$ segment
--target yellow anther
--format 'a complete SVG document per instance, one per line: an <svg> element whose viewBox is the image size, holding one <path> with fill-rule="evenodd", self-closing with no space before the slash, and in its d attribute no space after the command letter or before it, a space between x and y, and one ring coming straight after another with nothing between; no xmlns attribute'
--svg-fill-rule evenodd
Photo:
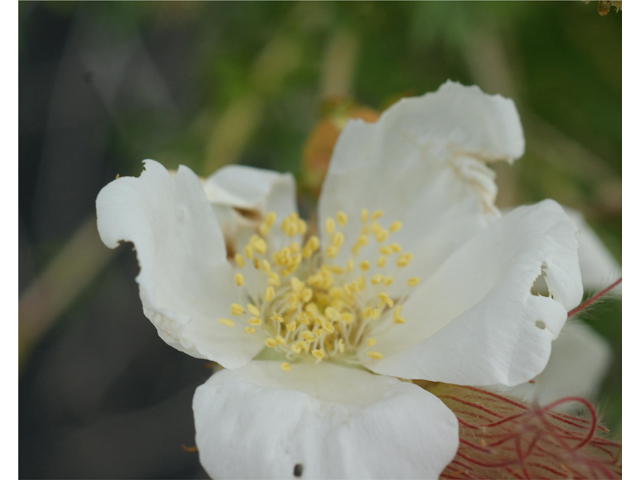
<svg viewBox="0 0 640 480"><path fill-rule="evenodd" d="M297 354L300 354L302 350L302 348L299 341L291 346L292 351Z"/></svg>
<svg viewBox="0 0 640 480"><path fill-rule="evenodd" d="M306 330L302 332L302 338L307 341L310 342L316 341L315 340L315 336L310 331Z"/></svg>
<svg viewBox="0 0 640 480"><path fill-rule="evenodd" d="M332 235L332 244L337 247L341 247L343 245L345 238L343 233L341 232L337 232L333 234Z"/></svg>
<svg viewBox="0 0 640 480"><path fill-rule="evenodd" d="M390 246L393 251L394 252L398 253L402 251L402 248L400 244L396 243L392 243L388 245Z"/></svg>
<svg viewBox="0 0 640 480"><path fill-rule="evenodd" d="M371 232L371 227L367 225L366 225L361 228L360 235L364 235L365 236L370 234Z"/></svg>
<svg viewBox="0 0 640 480"><path fill-rule="evenodd" d="M280 278L278 274L274 272L270 272L269 275L268 284L275 287L280 286L281 282Z"/></svg>
<svg viewBox="0 0 640 480"><path fill-rule="evenodd" d="M402 317L394 317L393 322L395 324L402 324L406 323L406 320Z"/></svg>
<svg viewBox="0 0 640 480"><path fill-rule="evenodd" d="M380 257L379 257L376 263L378 267L384 267L384 266L386 263L386 257L382 256Z"/></svg>
<svg viewBox="0 0 640 480"><path fill-rule="evenodd" d="M314 338L319 339L322 335L322 329L318 327L316 328L314 328L312 332L314 336Z"/></svg>
<svg viewBox="0 0 640 480"><path fill-rule="evenodd" d="M365 319L367 319L371 317L373 310L371 307L367 307L363 310L362 314Z"/></svg>
<svg viewBox="0 0 640 480"><path fill-rule="evenodd" d="M355 263L353 259L349 259L347 262L346 267L347 271L351 272L354 269Z"/></svg>
<svg viewBox="0 0 640 480"><path fill-rule="evenodd" d="M254 326L258 326L262 324L262 321L260 317L250 317L250 319L248 321L249 324Z"/></svg>
<svg viewBox="0 0 640 480"><path fill-rule="evenodd" d="M346 214L342 211L340 211L336 214L336 218L337 222L340 226L344 226L347 224L348 218Z"/></svg>
<svg viewBox="0 0 640 480"><path fill-rule="evenodd" d="M402 309L402 305L398 305L394 310L393 317L394 319L400 317Z"/></svg>
<svg viewBox="0 0 640 480"><path fill-rule="evenodd" d="M409 253L405 253L401 255L400 255L397 260L396 262L398 267L404 267L408 265L411 261L413 258L413 254Z"/></svg>
<svg viewBox="0 0 640 480"><path fill-rule="evenodd" d="M264 301L266 302L270 302L273 299L275 295L275 291L273 287L270 286L265 289L264 297Z"/></svg>
<svg viewBox="0 0 640 480"><path fill-rule="evenodd" d="M366 281L364 276L362 275L360 275L357 280L357 284L360 291L361 291L365 290L366 286Z"/></svg>
<svg viewBox="0 0 640 480"><path fill-rule="evenodd" d="M361 222L364 223L367 221L368 215L368 210L366 209L362 209L361 212Z"/></svg>
<svg viewBox="0 0 640 480"><path fill-rule="evenodd" d="M282 323L284 322L284 318L280 315L278 314L274 314L271 318L271 320L274 320L280 323Z"/></svg>
<svg viewBox="0 0 640 480"><path fill-rule="evenodd" d="M382 247L378 250L384 255L391 255L393 252L393 248L389 245L387 245Z"/></svg>
<svg viewBox="0 0 640 480"><path fill-rule="evenodd" d="M377 340L373 338L369 338L367 341L367 346L370 347L374 345L375 345L376 341Z"/></svg>
<svg viewBox="0 0 640 480"><path fill-rule="evenodd" d="M257 237L253 239L252 246L255 250L256 252L260 254L264 254L265 253L267 249L267 245L265 241L261 238Z"/></svg>
<svg viewBox="0 0 640 480"><path fill-rule="evenodd" d="M320 243L319 238L314 235L308 239L303 248L303 257L307 258L311 257L314 252L319 249Z"/></svg>
<svg viewBox="0 0 640 480"><path fill-rule="evenodd" d="M334 222L333 218L327 218L325 221L325 230L326 230L328 234L332 234L335 230L335 220Z"/></svg>
<svg viewBox="0 0 640 480"><path fill-rule="evenodd" d="M359 266L360 266L360 269L364 271L368 271L370 267L370 265L369 261L365 260L361 262Z"/></svg>
<svg viewBox="0 0 640 480"><path fill-rule="evenodd" d="M371 220L374 221L383 216L383 211L379 210L377 210L373 212L371 216Z"/></svg>
<svg viewBox="0 0 640 480"><path fill-rule="evenodd" d="M254 257L253 260L253 264L255 268L255 269L260 270L261 266L261 264L260 260L256 257Z"/></svg>
<svg viewBox="0 0 640 480"><path fill-rule="evenodd" d="M380 309L378 308L376 308L372 310L371 317L374 320L378 318L379 318L380 314Z"/></svg>
<svg viewBox="0 0 640 480"><path fill-rule="evenodd" d="M322 324L322 328L328 333L333 333L335 330L334 326L329 322L323 322Z"/></svg>
<svg viewBox="0 0 640 480"><path fill-rule="evenodd" d="M240 273L236 273L234 277L234 280L237 286L243 286L244 284L244 278L242 274Z"/></svg>
<svg viewBox="0 0 640 480"><path fill-rule="evenodd" d="M278 342L273 338L266 338L264 342L267 347L273 348L277 346L278 344Z"/></svg>
<svg viewBox="0 0 640 480"><path fill-rule="evenodd" d="M317 359L321 360L323 359L325 355L323 350L321 349L316 349L312 351L312 353Z"/></svg>
<svg viewBox="0 0 640 480"><path fill-rule="evenodd" d="M251 304L247 304L247 310L251 315L255 316L259 316L261 315L261 311L255 305Z"/></svg>
<svg viewBox="0 0 640 480"><path fill-rule="evenodd" d="M254 334L255 332L255 328L251 327L245 327L244 329L244 333L250 334Z"/></svg>
<svg viewBox="0 0 640 480"><path fill-rule="evenodd" d="M219 323L228 327L234 327L235 324L233 320L225 318L222 318L218 320L218 324Z"/></svg>
<svg viewBox="0 0 640 480"><path fill-rule="evenodd" d="M295 320L290 322L286 325L287 332L293 332L297 327L297 323Z"/></svg>
<svg viewBox="0 0 640 480"><path fill-rule="evenodd" d="M232 315L237 316L241 316L244 312L244 310L242 306L236 303L233 303L230 308L231 314Z"/></svg>
<svg viewBox="0 0 640 480"><path fill-rule="evenodd" d="M354 319L354 315L348 312L343 312L345 313L341 313L340 316L343 321L348 324L352 322Z"/></svg>
<svg viewBox="0 0 640 480"><path fill-rule="evenodd" d="M371 283L374 285L376 285L380 283L384 280L384 275L380 274L376 274L371 277Z"/></svg>
<svg viewBox="0 0 640 480"><path fill-rule="evenodd" d="M269 263L266 259L263 259L262 262L262 270L267 274L270 272L271 268L270 264Z"/></svg>
<svg viewBox="0 0 640 480"><path fill-rule="evenodd" d="M394 278L390 276L386 276L382 281L383 285L388 286L389 286L393 283L394 279Z"/></svg>
<svg viewBox="0 0 640 480"><path fill-rule="evenodd" d="M296 277L293 277L290 282L291 284L292 290L296 293L300 293L305 286L305 284Z"/></svg>
<svg viewBox="0 0 640 480"><path fill-rule="evenodd" d="M358 247L362 247L367 245L369 241L368 237L365 235L361 235L359 236L358 236L355 243Z"/></svg>
<svg viewBox="0 0 640 480"><path fill-rule="evenodd" d="M300 247L298 242L293 242L288 245L289 250L293 253L296 253L300 251Z"/></svg>
<svg viewBox="0 0 640 480"><path fill-rule="evenodd" d="M305 221L301 219L298 219L297 224L298 233L301 235L304 235L307 231L307 225Z"/></svg>
<svg viewBox="0 0 640 480"><path fill-rule="evenodd" d="M270 230L270 225L269 227L266 223L262 223L258 229L258 231L261 235L266 236L269 234Z"/></svg>
<svg viewBox="0 0 640 480"><path fill-rule="evenodd" d="M285 371L283 372L288 372L290 371L292 367L291 366L288 362L283 362L280 366L281 370Z"/></svg>
<svg viewBox="0 0 640 480"><path fill-rule="evenodd" d="M375 360L379 360L383 358L383 355L379 352L373 351L369 351L371 352L367 352L367 356Z"/></svg>
<svg viewBox="0 0 640 480"><path fill-rule="evenodd" d="M340 298L343 296L344 292L344 290L338 287L334 287L329 290L329 296L333 298Z"/></svg>
<svg viewBox="0 0 640 480"><path fill-rule="evenodd" d="M313 290L309 288L304 288L300 295L303 302L308 302L312 299L313 295Z"/></svg>
<svg viewBox="0 0 640 480"><path fill-rule="evenodd" d="M337 265L331 265L329 266L328 267L330 272L337 275L344 274L346 270L344 267L341 267Z"/></svg>
<svg viewBox="0 0 640 480"><path fill-rule="evenodd" d="M389 228L390 232L395 232L401 229L403 225L402 226L402 222L398 221L394 221L390 226Z"/></svg>
<svg viewBox="0 0 640 480"><path fill-rule="evenodd" d="M334 307L328 306L324 311L325 315L330 318L333 319L337 318L338 317L338 313L336 309Z"/></svg>
<svg viewBox="0 0 640 480"><path fill-rule="evenodd" d="M236 263L238 267L242 268L245 264L245 261L243 257L240 253L236 253L234 257Z"/></svg>
<svg viewBox="0 0 640 480"><path fill-rule="evenodd" d="M418 277L410 277L407 282L407 285L410 286L417 286L420 282L420 278Z"/></svg>
<svg viewBox="0 0 640 480"><path fill-rule="evenodd" d="M247 244L247 246L246 244L243 250L245 256L250 259L253 258L253 249L251 245Z"/></svg>
<svg viewBox="0 0 640 480"><path fill-rule="evenodd" d="M277 217L276 213L273 211L271 211L266 215L264 223L270 227L274 225Z"/></svg>
<svg viewBox="0 0 640 480"><path fill-rule="evenodd" d="M286 345L287 341L286 343L285 337L284 339L281 335L277 335L275 339L278 344L282 345Z"/></svg>
<svg viewBox="0 0 640 480"><path fill-rule="evenodd" d="M336 257L339 250L339 248L332 245L332 246L327 247L325 251L328 257L330 258L334 258Z"/></svg>
<svg viewBox="0 0 640 480"><path fill-rule="evenodd" d="M390 231L382 229L375 233L375 235L376 241L380 243L385 241L388 238L389 232Z"/></svg>
<svg viewBox="0 0 640 480"><path fill-rule="evenodd" d="M381 301L381 305L382 305L386 304L389 308L393 308L394 303L392 299L388 296L388 294L384 292L380 292L377 296L380 301Z"/></svg>

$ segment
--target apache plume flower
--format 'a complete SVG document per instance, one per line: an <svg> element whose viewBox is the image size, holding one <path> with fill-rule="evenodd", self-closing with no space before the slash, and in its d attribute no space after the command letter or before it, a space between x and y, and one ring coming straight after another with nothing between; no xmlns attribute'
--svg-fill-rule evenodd
<svg viewBox="0 0 640 480"><path fill-rule="evenodd" d="M419 379L468 385L521 384L541 372L549 358L551 343L582 296L575 227L559 205L551 201L516 209L501 217L494 204L496 189L488 162L519 158L524 148L522 129L512 101L484 94L477 88L448 83L431 95L399 101L372 124L349 121L336 145L319 204L319 236L307 236L307 223L298 216L293 200L274 203L245 244L228 253L219 222L196 174L182 166L173 178L160 164L148 160L140 178L121 178L106 186L97 198L98 226L103 243L112 248L122 240L134 242L141 268L137 279L144 311L167 343L196 357L212 360L225 367L197 390L194 400L196 439L202 464L212 477L274 478L303 477L437 477L454 456L458 445L458 423L453 413L434 395L404 379ZM542 275L550 296L532 295L532 284ZM242 170L229 170L228 182L243 184Z"/></svg>

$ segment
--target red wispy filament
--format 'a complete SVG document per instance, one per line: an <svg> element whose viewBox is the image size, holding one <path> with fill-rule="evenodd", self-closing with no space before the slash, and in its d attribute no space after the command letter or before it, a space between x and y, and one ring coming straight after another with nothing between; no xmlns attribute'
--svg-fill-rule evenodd
<svg viewBox="0 0 640 480"><path fill-rule="evenodd" d="M587 401L578 397L567 397L545 406L525 404L503 396L476 388L439 384L427 388L439 397L458 417L460 429L460 444L456 457L441 474L442 479L610 479L621 478L621 444L607 439L604 435L609 432L598 423L594 407ZM570 403L580 403L587 414L585 418L553 411L559 407Z"/></svg>

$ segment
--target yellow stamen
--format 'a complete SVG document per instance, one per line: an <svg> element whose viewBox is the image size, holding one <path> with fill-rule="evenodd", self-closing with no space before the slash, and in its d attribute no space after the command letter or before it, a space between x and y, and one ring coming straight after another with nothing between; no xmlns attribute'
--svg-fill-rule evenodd
<svg viewBox="0 0 640 480"><path fill-rule="evenodd" d="M235 324L233 320L224 318L222 318L218 320L219 323L228 327L234 327Z"/></svg>
<svg viewBox="0 0 640 480"><path fill-rule="evenodd" d="M382 256L380 257L379 257L376 263L378 267L384 267L384 266L386 262L386 257Z"/></svg>
<svg viewBox="0 0 640 480"><path fill-rule="evenodd" d="M390 232L395 232L401 229L403 225L402 226L402 222L398 221L394 221L390 226L389 228Z"/></svg>
<svg viewBox="0 0 640 480"><path fill-rule="evenodd" d="M346 225L348 220L347 216L343 211L339 211L336 215L336 217L337 221L340 226L344 226Z"/></svg>
<svg viewBox="0 0 640 480"><path fill-rule="evenodd" d="M368 261L365 260L360 263L360 269L364 271L368 271L370 267L369 261Z"/></svg>
<svg viewBox="0 0 640 480"><path fill-rule="evenodd" d="M333 218L327 218L325 221L325 230L326 230L328 234L332 234L335 230L335 220L334 222Z"/></svg>
<svg viewBox="0 0 640 480"><path fill-rule="evenodd" d="M236 273L234 277L234 280L237 286L243 286L244 284L244 278L242 274L240 273Z"/></svg>
<svg viewBox="0 0 640 480"><path fill-rule="evenodd" d="M245 333L250 334L254 334L255 332L255 328L251 327L245 327L244 330Z"/></svg>
<svg viewBox="0 0 640 480"><path fill-rule="evenodd" d="M420 278L418 277L410 277L407 282L407 285L410 286L417 286L420 282Z"/></svg>
<svg viewBox="0 0 640 480"><path fill-rule="evenodd" d="M266 288L264 296L264 300L265 302L269 302L274 298L275 292L274 288L270 286Z"/></svg>
<svg viewBox="0 0 640 480"><path fill-rule="evenodd" d="M379 210L377 210L373 212L371 216L371 220L374 221L383 216L383 211Z"/></svg>
<svg viewBox="0 0 640 480"><path fill-rule="evenodd" d="M269 273L268 285L276 287L281 285L281 281L279 276L276 272L274 272Z"/></svg>
<svg viewBox="0 0 640 480"><path fill-rule="evenodd" d="M361 214L361 222L364 223L367 221L368 215L368 210L366 209L362 209Z"/></svg>
<svg viewBox="0 0 640 480"><path fill-rule="evenodd" d="M252 245L246 244L243 250L246 257L250 259L253 257L253 250L251 246Z"/></svg>
<svg viewBox="0 0 640 480"><path fill-rule="evenodd" d="M379 360L383 358L383 355L379 352L373 351L369 351L371 352L367 352L367 356L375 360Z"/></svg>
<svg viewBox="0 0 640 480"><path fill-rule="evenodd" d="M370 347L374 345L375 345L376 341L374 338L369 338L367 341L367 346Z"/></svg>
<svg viewBox="0 0 640 480"><path fill-rule="evenodd" d="M320 360L321 360L325 357L324 352L322 349L316 349L312 351L312 353L313 355Z"/></svg>
<svg viewBox="0 0 640 480"><path fill-rule="evenodd" d="M234 257L236 263L238 267L242 268L245 264L245 261L243 257L240 253L236 253Z"/></svg>
<svg viewBox="0 0 640 480"><path fill-rule="evenodd" d="M262 321L260 317L251 317L248 321L249 324L254 326L258 326L262 324Z"/></svg>
<svg viewBox="0 0 640 480"><path fill-rule="evenodd" d="M274 320L280 322L278 323L282 323L284 322L284 318L280 315L278 314L274 314L271 318L271 320Z"/></svg>
<svg viewBox="0 0 640 480"><path fill-rule="evenodd" d="M285 372L289 372L291 369L291 365L288 363L287 362L283 362L280 366L281 370L282 370Z"/></svg>
<svg viewBox="0 0 640 480"><path fill-rule="evenodd" d="M332 246L330 246L326 248L326 253L329 258L334 258L336 257L339 250L338 247Z"/></svg>
<svg viewBox="0 0 640 480"><path fill-rule="evenodd" d="M264 342L267 347L273 348L277 346L278 344L278 342L273 338L266 338Z"/></svg>
<svg viewBox="0 0 640 480"><path fill-rule="evenodd" d="M401 255L397 259L396 263L398 267L404 267L408 265L410 263L413 258L413 254L409 253L405 253Z"/></svg>
<svg viewBox="0 0 640 480"><path fill-rule="evenodd" d="M244 312L244 310L242 306L236 303L233 303L230 308L231 314L232 315L237 316L241 316Z"/></svg>
<svg viewBox="0 0 640 480"><path fill-rule="evenodd" d="M254 316L260 316L262 311L252 304L247 304L247 307L246 307L249 313Z"/></svg>

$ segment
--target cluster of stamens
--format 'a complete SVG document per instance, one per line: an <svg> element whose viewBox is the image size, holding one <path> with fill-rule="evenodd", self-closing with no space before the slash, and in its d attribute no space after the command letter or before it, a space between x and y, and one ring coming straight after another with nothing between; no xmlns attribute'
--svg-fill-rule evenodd
<svg viewBox="0 0 640 480"><path fill-rule="evenodd" d="M222 318L218 322L233 329L240 322L246 335L263 334L265 346L284 354L292 362L308 359L318 362L331 359L357 364L356 351L361 345L368 349L367 354L371 359L382 360L382 353L370 349L377 343L375 337L393 326L406 323L400 312L407 295L393 300L384 289L394 282L394 273L412 262L412 254L404 252L398 243L387 242L388 238L402 227L401 221L394 221L386 229L378 222L384 212L361 210L361 231L350 248L350 255L344 264L340 265L334 260L345 246L345 236L342 230L348 223L347 215L343 211L325 220L324 227L330 242L322 252L319 238L312 234L302 246L293 237L303 238L307 231L306 222L293 213L282 220L280 228L292 241L281 250L269 248L269 239L276 222L276 214L271 211L240 253L236 253L234 258L236 266L235 283L239 287L238 302L230 305L230 315L238 319ZM377 248L376 262L357 259L362 250L368 246ZM411 287L418 285L419 279L411 276L406 284ZM280 367L285 371L292 369L289 362L283 362ZM247 275L254 275L253 281L244 282Z"/></svg>

